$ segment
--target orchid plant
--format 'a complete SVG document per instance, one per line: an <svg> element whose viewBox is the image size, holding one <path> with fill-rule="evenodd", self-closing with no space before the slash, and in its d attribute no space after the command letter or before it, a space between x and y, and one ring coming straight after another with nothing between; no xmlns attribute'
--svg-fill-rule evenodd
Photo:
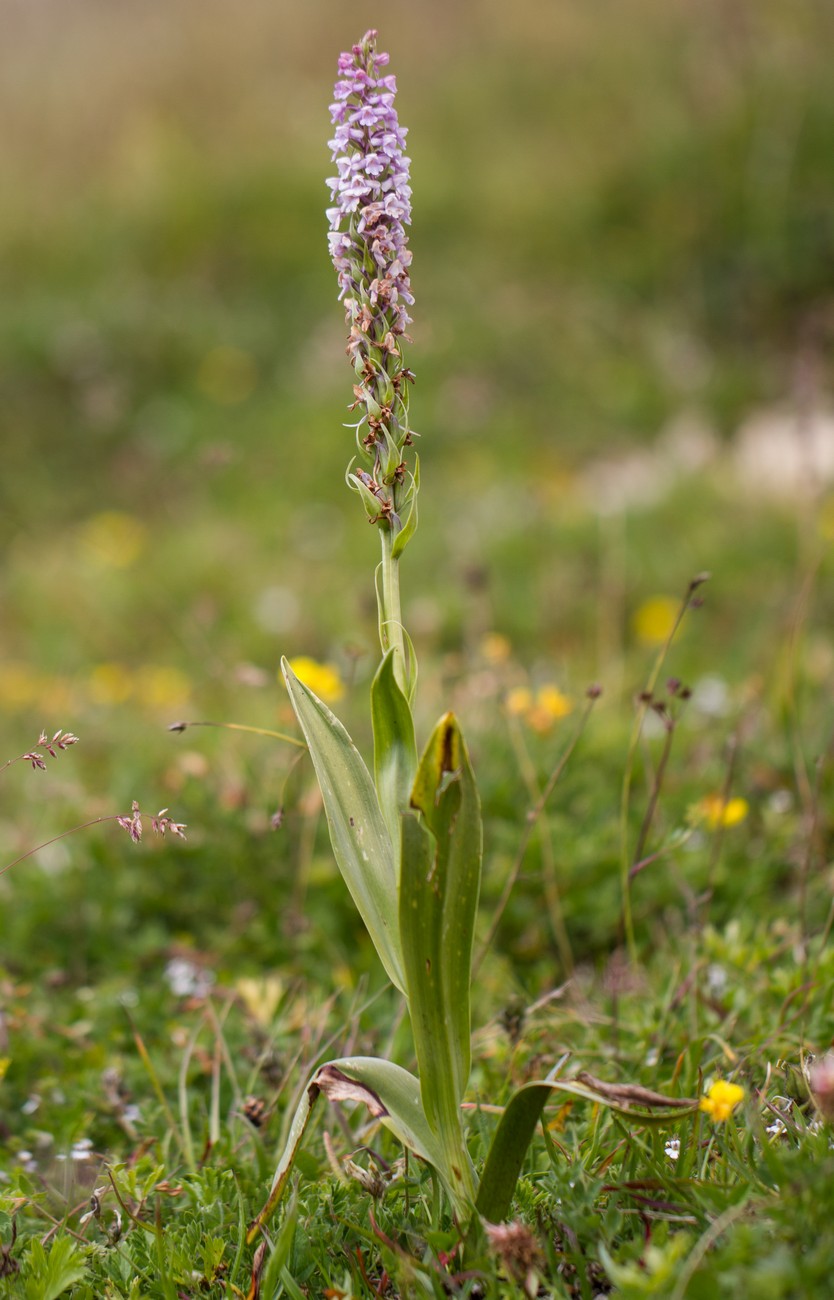
<svg viewBox="0 0 834 1300"><path fill-rule="evenodd" d="M374 744L372 775L341 722L282 660L284 679L318 777L335 859L390 980L405 998L412 1028L418 1075L382 1058L354 1057L331 1060L313 1073L295 1113L267 1201L249 1231L251 1241L265 1225L280 1201L317 1098L361 1102L415 1155L433 1168L461 1225L506 1217L521 1165L550 1090L557 1088L647 1120L653 1110L692 1105L638 1089L615 1090L587 1076L531 1082L516 1092L502 1113L485 1165L478 1175L467 1147L461 1108L470 1072L470 996L475 925L481 879L482 829L478 792L464 739L454 714L443 715L418 758L412 709L417 675L414 647L402 624L398 561L416 531L419 466L409 422L409 393L414 377L403 356L412 303L406 230L411 218L409 163L395 105L396 83L372 30L339 60L332 115L334 126L329 243L349 329L347 353L354 370L356 453L345 475L380 538L381 558L376 575L381 661L370 691Z"/></svg>

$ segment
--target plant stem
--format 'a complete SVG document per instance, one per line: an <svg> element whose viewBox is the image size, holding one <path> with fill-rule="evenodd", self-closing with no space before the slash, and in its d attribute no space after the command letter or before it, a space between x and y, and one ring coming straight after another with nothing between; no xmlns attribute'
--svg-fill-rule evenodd
<svg viewBox="0 0 834 1300"><path fill-rule="evenodd" d="M409 666L407 661L404 631L401 612L399 581L399 559L393 555L393 544L394 536L390 528L382 527L380 531L382 558L380 568L380 579L377 584L380 641L383 654L394 648L394 676L403 693L409 695Z"/></svg>
<svg viewBox="0 0 834 1300"><path fill-rule="evenodd" d="M95 818L91 820L64 831L20 855L12 861L0 868L0 875L4 874L12 868L41 850L79 831L104 823L118 820L118 815L112 814Z"/></svg>
<svg viewBox="0 0 834 1300"><path fill-rule="evenodd" d="M629 959L632 965L637 965L637 949L631 893L631 869L641 854L630 855L628 834L628 818L631 788L637 748L639 744L645 720L657 682L675 637L687 612L691 607L694 592L711 576L707 573L700 573L690 581L670 631L658 654L645 688L641 695L632 731L627 755L620 800L620 812L622 923Z"/></svg>
<svg viewBox="0 0 834 1300"><path fill-rule="evenodd" d="M477 954L473 956L472 976L473 982L499 928L500 921L519 876L530 841L554 789L585 730L591 712L599 692L588 696L588 702L573 736L549 777L533 809L528 813L525 828L513 864L505 882L499 901L494 910L490 926Z"/></svg>
<svg viewBox="0 0 834 1300"><path fill-rule="evenodd" d="M305 750L307 749L306 743L298 738L276 730L235 723L200 720L201 721L181 721L169 725L168 730L172 732L182 732L191 727L212 727L238 731L275 738Z"/></svg>

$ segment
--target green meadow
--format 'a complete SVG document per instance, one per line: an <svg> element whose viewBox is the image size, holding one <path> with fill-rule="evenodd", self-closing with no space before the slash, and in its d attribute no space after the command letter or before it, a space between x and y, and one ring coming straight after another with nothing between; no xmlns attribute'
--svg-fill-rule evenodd
<svg viewBox="0 0 834 1300"><path fill-rule="evenodd" d="M35 1300L424 1296L800 1300L827 1295L834 1262L834 892L834 413L831 358L834 339L834 10L810 0L400 3L264 0L149 0L142 6L0 0L0 394L0 735L0 1065L0 1295ZM368 695L379 660L374 588L377 540L344 481L355 448L343 314L326 245L329 107L337 57L373 25L390 56L413 166L411 410L421 461L420 526L402 561L403 613L421 664L415 711L420 749L440 714L453 709L466 735L484 812L484 855L472 994L472 1071L464 1103L469 1154L478 1169L510 1092L531 1079L594 1080L596 1100L555 1090L525 1158L507 1222L468 1240L432 1174L359 1105L321 1102L259 1256L247 1241L310 1074L333 1057L380 1055L413 1069L412 1031L334 863L319 789L300 736L278 665L285 654L370 756ZM653 1094L692 1103L675 1114L645 1102ZM140 842L125 831L136 800L145 820ZM160 809L186 832L153 832Z"/></svg>

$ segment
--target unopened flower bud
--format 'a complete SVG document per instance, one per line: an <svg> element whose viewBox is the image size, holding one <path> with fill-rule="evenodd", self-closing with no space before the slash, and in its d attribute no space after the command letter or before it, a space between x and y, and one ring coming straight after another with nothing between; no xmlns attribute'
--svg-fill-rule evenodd
<svg viewBox="0 0 834 1300"><path fill-rule="evenodd" d="M808 1083L812 1098L821 1117L829 1124L834 1124L834 1052L830 1052L812 1062L808 1072Z"/></svg>

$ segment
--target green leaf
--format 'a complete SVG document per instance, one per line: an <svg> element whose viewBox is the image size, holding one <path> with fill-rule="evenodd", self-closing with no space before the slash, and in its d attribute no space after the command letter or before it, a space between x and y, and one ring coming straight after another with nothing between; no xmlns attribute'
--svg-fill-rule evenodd
<svg viewBox="0 0 834 1300"><path fill-rule="evenodd" d="M480 885L482 837L479 797L464 741L454 716L447 713L438 724L420 761L410 801L412 810L403 816L400 900L400 927L409 1003L425 1113L444 1148L447 1163L456 1179L456 1204L471 1198L474 1184L463 1141L460 1106L470 1072L470 991L473 937Z"/></svg>
<svg viewBox="0 0 834 1300"><path fill-rule="evenodd" d="M280 1202L313 1110L320 1094L333 1101L354 1101L362 1103L389 1128L403 1145L434 1167L448 1188L449 1184L444 1167L443 1152L426 1120L420 1101L420 1083L416 1077L393 1063L377 1058L353 1057L333 1060L318 1069L305 1090L292 1121L286 1144L276 1170L268 1199L246 1235L250 1243L266 1224Z"/></svg>
<svg viewBox="0 0 834 1300"><path fill-rule="evenodd" d="M26 1277L26 1295L29 1300L55 1300L72 1286L83 1281L87 1270L79 1247L69 1237L58 1237L47 1254L40 1242L34 1239L30 1243L28 1257L23 1266L23 1273Z"/></svg>
<svg viewBox="0 0 834 1300"><path fill-rule="evenodd" d="M321 791L333 849L339 868L390 979L401 992L406 989L397 923L398 873L396 855L369 772L346 730L331 711L296 677L287 661L282 659L282 669L292 704L308 745Z"/></svg>
<svg viewBox="0 0 834 1300"><path fill-rule="evenodd" d="M280 1271L280 1280L290 1300L306 1300L306 1293L298 1286L286 1266Z"/></svg>
<svg viewBox="0 0 834 1300"><path fill-rule="evenodd" d="M371 704L374 739L374 768L376 788L380 806L393 844L400 845L400 815L407 807L417 765L417 756L413 719L408 702L394 677L394 652L391 648L384 657L371 687Z"/></svg>
<svg viewBox="0 0 834 1300"><path fill-rule="evenodd" d="M636 1086L607 1084L593 1079L594 1086L579 1079L560 1079L556 1078L530 1082L521 1087L511 1098L502 1115L492 1141L482 1175L476 1201L476 1209L482 1217L493 1223L502 1221L509 1213L517 1181L529 1146L549 1095L557 1091L578 1097L604 1107L641 1124L669 1124L670 1112L679 1116L697 1110L697 1102L679 1098L668 1098Z"/></svg>
<svg viewBox="0 0 834 1300"><path fill-rule="evenodd" d="M410 485L410 489L407 498L407 510L401 528L393 539L392 550L392 558L398 558L402 553L416 530L418 521L417 500L420 482L420 476L419 457L415 455L415 466Z"/></svg>
<svg viewBox="0 0 834 1300"><path fill-rule="evenodd" d="M289 1260L298 1220L297 1201L297 1193L294 1193L286 1209L281 1226L275 1238L273 1247L261 1279L261 1294L266 1297L275 1296L278 1291L280 1276Z"/></svg>

